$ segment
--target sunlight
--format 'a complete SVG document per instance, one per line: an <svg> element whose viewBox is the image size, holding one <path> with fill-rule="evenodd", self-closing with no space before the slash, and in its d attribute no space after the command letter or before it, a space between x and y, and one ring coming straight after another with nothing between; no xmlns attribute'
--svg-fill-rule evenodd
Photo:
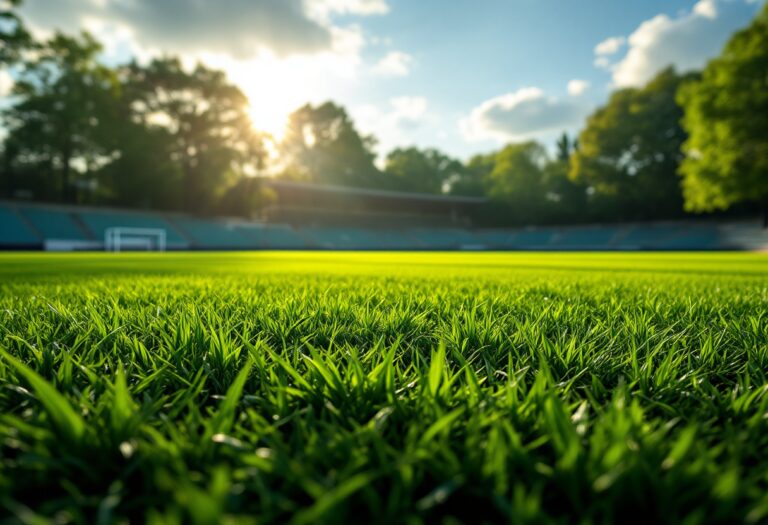
<svg viewBox="0 0 768 525"><path fill-rule="evenodd" d="M272 135L278 141L282 138L290 113L305 103L310 98L307 90L308 84L305 71L289 61L282 60L268 53L264 53L256 59L245 62L228 63L226 69L233 82L240 87L248 98L250 103L250 114L255 127Z"/></svg>

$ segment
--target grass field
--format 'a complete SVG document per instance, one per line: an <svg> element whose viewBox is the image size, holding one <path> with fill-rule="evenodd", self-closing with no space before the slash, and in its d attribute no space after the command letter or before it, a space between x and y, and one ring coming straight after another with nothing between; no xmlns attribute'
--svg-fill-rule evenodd
<svg viewBox="0 0 768 525"><path fill-rule="evenodd" d="M96 523L130 522L177 523L575 523L765 523L768 511L768 257L754 254L373 254L275 253L113 255L4 254L0 261L0 508L12 521Z"/></svg>

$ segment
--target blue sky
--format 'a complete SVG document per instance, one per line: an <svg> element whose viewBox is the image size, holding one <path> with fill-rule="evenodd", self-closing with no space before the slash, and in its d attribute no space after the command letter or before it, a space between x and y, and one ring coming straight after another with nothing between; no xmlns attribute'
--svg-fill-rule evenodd
<svg viewBox="0 0 768 525"><path fill-rule="evenodd" d="M743 0L479 0L220 0L207 2L184 0L26 0L22 13L41 36L56 28L71 31L87 28L107 43L106 61L118 62L133 54L144 60L161 53L177 53L191 64L198 59L225 70L252 100L254 124L279 135L287 114L301 104L332 99L347 107L360 129L380 138L380 154L402 145L434 146L460 158L493 149L509 141L537 139L549 146L561 131L576 133L591 110L605 102L612 88L642 85L657 70L671 64L683 70L699 67L718 52L733 31L747 24L759 7L759 2Z"/></svg>

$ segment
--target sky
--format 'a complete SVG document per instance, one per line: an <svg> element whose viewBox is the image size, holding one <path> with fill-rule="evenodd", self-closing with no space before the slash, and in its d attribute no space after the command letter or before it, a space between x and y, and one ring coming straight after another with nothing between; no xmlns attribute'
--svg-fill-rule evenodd
<svg viewBox="0 0 768 525"><path fill-rule="evenodd" d="M25 0L21 12L30 27L42 37L57 28L67 32L89 30L105 43L104 62L115 64L136 56L141 62L161 54L177 54L189 65L199 61L224 70L250 99L254 124L279 138L289 113L304 104L332 100L346 107L360 131L378 137L377 152L381 157L396 146L435 147L459 159L498 148L508 142L536 139L550 147L561 132L577 133L591 112L606 101L612 89L642 85L659 70L671 64L681 72L699 68L719 53L732 32L748 24L761 5L759 0L219 0Z"/></svg>

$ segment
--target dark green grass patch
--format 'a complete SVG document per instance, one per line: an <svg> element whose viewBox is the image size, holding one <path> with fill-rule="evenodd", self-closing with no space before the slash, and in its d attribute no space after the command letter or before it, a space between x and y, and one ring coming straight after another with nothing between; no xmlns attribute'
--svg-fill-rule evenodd
<svg viewBox="0 0 768 525"><path fill-rule="evenodd" d="M749 254L368 254L276 253L246 254L2 255L0 268L0 509L10 522L297 523L762 523L768 514L768 258Z"/></svg>

